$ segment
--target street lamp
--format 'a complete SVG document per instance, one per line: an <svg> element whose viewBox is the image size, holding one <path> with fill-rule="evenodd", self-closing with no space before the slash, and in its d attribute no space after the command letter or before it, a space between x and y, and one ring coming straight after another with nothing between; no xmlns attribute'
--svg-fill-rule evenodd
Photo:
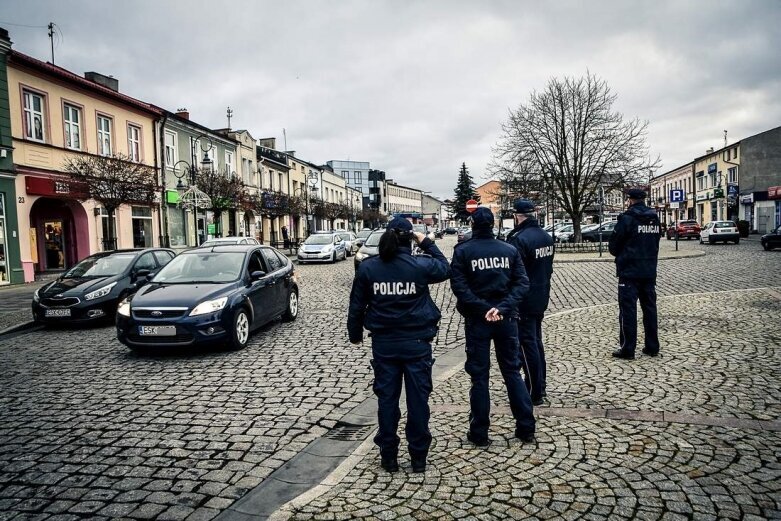
<svg viewBox="0 0 781 521"><path fill-rule="evenodd" d="M203 153L203 158L201 162L202 169L207 170L211 170L213 162L208 154L214 147L210 138L204 134L200 134L196 137L191 139L191 161L181 160L177 161L173 166L173 170L174 176L178 179L176 188L180 193L179 205L184 208L193 211L195 223L195 236L194 245L199 245L198 236L198 209L206 209L212 206L211 198L197 187L196 182L197 169L195 162L197 158L196 151L196 144L203 138L207 141L208 145L205 149L202 143L200 147ZM207 231L206 217L206 213L204 213L204 239ZM183 183L183 179L189 175L188 181L189 187ZM177 171L177 168L181 163L182 169Z"/></svg>

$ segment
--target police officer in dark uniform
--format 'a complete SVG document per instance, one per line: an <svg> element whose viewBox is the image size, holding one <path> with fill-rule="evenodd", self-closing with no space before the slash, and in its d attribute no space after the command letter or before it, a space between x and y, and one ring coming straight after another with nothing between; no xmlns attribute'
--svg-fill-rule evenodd
<svg viewBox="0 0 781 521"><path fill-rule="evenodd" d="M405 386L408 415L405 430L413 472L425 472L426 459L431 441L428 400L432 389L432 353L431 342L436 334L441 314L430 295L428 285L449 279L450 271L447 260L433 242L421 233L413 233L411 222L398 216L389 223L379 242L379 255L367 259L359 265L352 287L347 325L350 341L355 344L362 342L364 327L369 330L372 341L374 380L373 389L378 399L378 416L379 430L373 441L380 447L381 467L392 473L399 469L397 456L400 440L396 432L400 418L399 401L403 379ZM411 243L416 242L424 254L412 256Z"/></svg>
<svg viewBox="0 0 781 521"><path fill-rule="evenodd" d="M517 249L493 237L494 216L487 207L479 207L472 216L472 238L457 245L453 254L451 286L457 300L457 309L465 317L466 359L465 370L471 376L470 403L470 424L467 439L478 446L487 446L490 442L488 437L490 405L489 388L490 344L493 339L498 364L506 386L513 415L516 423L515 436L526 442L534 440L535 421L530 397L521 377L516 320L518 303L528 289L528 279Z"/></svg>
<svg viewBox="0 0 781 521"><path fill-rule="evenodd" d="M547 370L542 335L542 321L549 302L550 284L553 271L554 245L552 237L540 227L533 215L535 211L535 205L527 199L519 199L514 203L515 227L508 236L507 241L518 249L530 281L530 289L520 304L518 325L523 367L528 388L534 405L541 405L547 393L546 386Z"/></svg>
<svg viewBox="0 0 781 521"><path fill-rule="evenodd" d="M609 251L615 258L617 276L619 280L618 287L620 346L612 353L613 357L624 359L634 359L637 340L637 303L638 297L642 308L645 337L643 353L650 356L658 356L660 348L658 330L655 284L656 280L660 232L660 222L657 213L643 203L646 195L642 189L631 189L627 192L629 209L620 215L609 241Z"/></svg>

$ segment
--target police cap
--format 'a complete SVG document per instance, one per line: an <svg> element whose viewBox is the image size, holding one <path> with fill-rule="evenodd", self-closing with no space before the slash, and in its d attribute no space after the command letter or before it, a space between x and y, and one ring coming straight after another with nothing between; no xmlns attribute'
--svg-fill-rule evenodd
<svg viewBox="0 0 781 521"><path fill-rule="evenodd" d="M519 199L515 201L513 211L515 213L520 213L524 214L533 213L535 210L535 206L530 200L526 199Z"/></svg>
<svg viewBox="0 0 781 521"><path fill-rule="evenodd" d="M476 209L472 215L472 228L492 228L494 225L494 216L490 209L486 207L481 206Z"/></svg>
<svg viewBox="0 0 781 521"><path fill-rule="evenodd" d="M396 217L388 223L387 230L394 229L404 232L408 232L412 230L412 225L409 220L402 217Z"/></svg>
<svg viewBox="0 0 781 521"><path fill-rule="evenodd" d="M635 200L644 200L646 197L646 193L644 190L637 188L634 188L627 190L627 198Z"/></svg>

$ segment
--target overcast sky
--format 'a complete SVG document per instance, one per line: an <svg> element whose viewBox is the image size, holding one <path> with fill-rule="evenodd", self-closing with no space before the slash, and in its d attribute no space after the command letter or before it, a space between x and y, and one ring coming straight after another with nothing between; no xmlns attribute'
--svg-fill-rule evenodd
<svg viewBox="0 0 781 521"><path fill-rule="evenodd" d="M55 45L55 63L77 73L94 70L118 78L121 92L172 110L186 106L195 121L213 128L226 127L226 106L234 109L233 128L247 128L255 138L276 137L279 149L284 149L283 127L287 136L287 147L303 159L320 165L331 159L367 161L401 184L432 191L435 196L451 198L461 163L465 162L478 185L486 180L486 168L508 110L528 101L531 91L543 89L550 77L581 76L588 70L607 81L618 98L615 108L627 117L649 120L648 143L653 154L661 156L663 172L684 164L710 147L722 147L725 128L730 142L781 125L781 1L650 0L646 1L398 1L360 0L338 1L68 0L2 0L0 25L9 30L15 49L48 62L52 57L46 29L12 25L44 26L52 20L62 32Z"/></svg>

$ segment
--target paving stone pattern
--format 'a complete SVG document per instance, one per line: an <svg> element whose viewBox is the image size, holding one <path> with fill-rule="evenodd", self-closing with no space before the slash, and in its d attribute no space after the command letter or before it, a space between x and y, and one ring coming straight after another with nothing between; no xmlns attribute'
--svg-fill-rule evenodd
<svg viewBox="0 0 781 521"><path fill-rule="evenodd" d="M0 507L0 519L171 519L206 520L214 518L314 440L324 434L348 411L370 395L369 343L357 347L348 343L345 330L347 299L353 271L352 260L334 265L300 265L301 315L295 323L269 325L251 338L248 348L237 353L215 349L137 356L116 342L112 328L37 331L0 340ZM764 287L781 276L781 253L762 251L756 242L733 246L705 247L706 257L661 262L660 295L679 294L742 287ZM557 264L551 311L610 303L615 299L615 280L611 263ZM777 402L760 397L760 390L730 399L714 378L713 384L692 392L691 404L707 414L710 394L736 418L777 418ZM563 406L587 407L589 376L605 368L597 364L568 368L564 359L553 355L555 371L570 370L557 398ZM456 312L448 283L436 286L432 292L444 313L440 333L435 342L435 356L457 346L463 336L461 319ZM441 450L450 435L453 443L462 443L463 413L435 413L436 458L451 457ZM612 426L615 420L579 419L580 428L559 417L541 420L541 435L561 421L583 436L593 436L594 424ZM604 328L594 325L589 331L611 346L616 326L606 310L594 309L594 320L604 320ZM471 448L460 467L465 477L485 466ZM629 394L638 408L653 406L641 387ZM463 388L448 389L464 379L460 372L440 388L463 397ZM581 339L556 344L561 354L576 352ZM759 383L758 376L747 374L736 379L743 389ZM665 390L659 410L675 405L677 395ZM695 445L731 448L713 435ZM732 363L713 358L710 375ZM756 461L765 462L768 454L749 441L757 452ZM455 239L449 238L440 242L448 255ZM592 466L605 465L601 453L594 453ZM777 438L763 438L767 447L778 447ZM360 464L373 470L377 462L370 458ZM565 441L578 448L578 436L572 435ZM761 489L752 489L745 497L757 498ZM597 349L598 339L589 339L589 349ZM345 516L332 509L322 515ZM370 496L362 490L355 490L363 500ZM578 469L579 457L567 459ZM641 386L656 394L650 382ZM765 475L758 483L773 484ZM380 484L394 481L380 475ZM502 415L495 425L502 432ZM768 354L777 366L778 355Z"/></svg>

